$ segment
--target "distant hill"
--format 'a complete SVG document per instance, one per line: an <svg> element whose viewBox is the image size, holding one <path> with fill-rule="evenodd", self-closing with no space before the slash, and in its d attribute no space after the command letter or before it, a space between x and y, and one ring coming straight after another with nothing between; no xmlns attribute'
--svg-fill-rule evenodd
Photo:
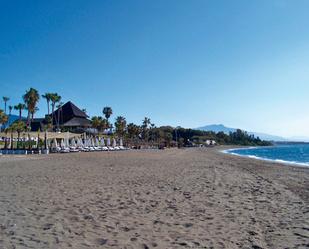
<svg viewBox="0 0 309 249"><path fill-rule="evenodd" d="M219 132L223 132L227 134L229 134L229 132L233 132L237 130L235 128L231 128L227 127L222 124L215 124L211 125L208 125L201 127L195 129L206 131L212 131L217 133Z"/></svg>
<svg viewBox="0 0 309 249"><path fill-rule="evenodd" d="M195 129L206 131L212 131L217 133L219 132L223 132L227 134L229 134L229 132L233 132L236 131L236 128L233 128L227 127L222 124L211 124L213 125L208 125L201 127ZM268 134L256 132L248 132L248 134L253 135L256 137L258 137L263 140L272 141L289 141L289 140L283 137Z"/></svg>

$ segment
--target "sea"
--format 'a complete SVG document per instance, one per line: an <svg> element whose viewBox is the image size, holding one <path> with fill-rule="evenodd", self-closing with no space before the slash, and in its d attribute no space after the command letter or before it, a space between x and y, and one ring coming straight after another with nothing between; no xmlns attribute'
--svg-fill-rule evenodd
<svg viewBox="0 0 309 249"><path fill-rule="evenodd" d="M273 146L259 147L241 148L225 150L224 152L227 153L242 156L258 159L277 162L296 165L309 167L309 143L303 143L301 144L295 144L275 145Z"/></svg>

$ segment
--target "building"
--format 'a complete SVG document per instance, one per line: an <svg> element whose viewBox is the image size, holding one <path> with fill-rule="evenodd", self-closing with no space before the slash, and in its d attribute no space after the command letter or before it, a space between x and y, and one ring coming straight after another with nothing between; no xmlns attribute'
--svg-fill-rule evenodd
<svg viewBox="0 0 309 249"><path fill-rule="evenodd" d="M65 131L80 132L84 132L87 128L91 127L91 121L87 118L89 118L87 114L80 109L70 101L69 101L53 112L53 113L48 116L47 114L45 118L38 118L33 120L31 124L31 130L33 131L44 130L44 128L47 124L47 120L49 119L53 121L53 127L60 130Z"/></svg>

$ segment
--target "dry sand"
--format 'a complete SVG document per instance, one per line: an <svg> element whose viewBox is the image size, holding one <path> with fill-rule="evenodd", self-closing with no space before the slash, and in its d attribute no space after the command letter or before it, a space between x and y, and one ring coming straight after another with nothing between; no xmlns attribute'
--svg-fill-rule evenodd
<svg viewBox="0 0 309 249"><path fill-rule="evenodd" d="M24 157L0 157L0 248L193 248L252 248L256 249L263 248L309 248L309 169L269 163L220 153L218 149L177 149L161 151L139 151L105 152L52 155L36 155Z"/></svg>

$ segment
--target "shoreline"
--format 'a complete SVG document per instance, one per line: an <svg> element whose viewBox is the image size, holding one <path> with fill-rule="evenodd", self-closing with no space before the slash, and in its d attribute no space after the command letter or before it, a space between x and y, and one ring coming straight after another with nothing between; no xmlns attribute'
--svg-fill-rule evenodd
<svg viewBox="0 0 309 249"><path fill-rule="evenodd" d="M221 150L222 153L236 156L246 158L263 161L279 164L287 165L296 167L309 168L309 163L305 163L293 161L289 161L280 159L271 159L257 156L253 155L245 155L234 152L232 151L238 150L242 150L260 148L264 148L260 146L255 146L253 147L240 147Z"/></svg>

